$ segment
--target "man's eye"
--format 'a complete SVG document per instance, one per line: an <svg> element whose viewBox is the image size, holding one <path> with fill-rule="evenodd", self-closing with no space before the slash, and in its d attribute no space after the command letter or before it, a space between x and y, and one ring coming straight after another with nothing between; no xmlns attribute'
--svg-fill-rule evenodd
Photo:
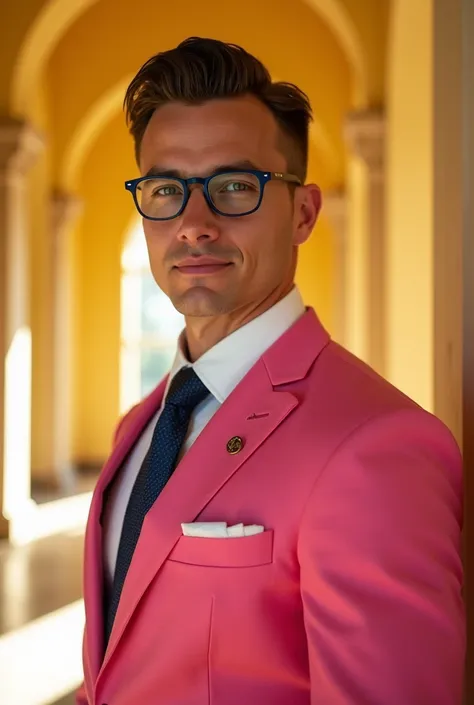
<svg viewBox="0 0 474 705"><path fill-rule="evenodd" d="M152 195L154 196L158 195L159 196L172 196L179 195L179 191L178 187L171 185L167 186L162 186L155 189L154 190Z"/></svg>
<svg viewBox="0 0 474 705"><path fill-rule="evenodd" d="M225 191L236 192L249 190L252 187L248 184L243 182L231 182L227 184L223 187L224 192Z"/></svg>

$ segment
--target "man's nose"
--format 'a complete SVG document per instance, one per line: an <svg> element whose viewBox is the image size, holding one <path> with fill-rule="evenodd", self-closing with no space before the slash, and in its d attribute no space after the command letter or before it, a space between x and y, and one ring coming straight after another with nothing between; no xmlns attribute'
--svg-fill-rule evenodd
<svg viewBox="0 0 474 705"><path fill-rule="evenodd" d="M180 223L178 233L178 238L182 241L195 242L205 240L215 240L219 237L220 233L217 214L214 213L207 202L201 185L196 184L191 187L191 193L183 213L180 217Z"/></svg>

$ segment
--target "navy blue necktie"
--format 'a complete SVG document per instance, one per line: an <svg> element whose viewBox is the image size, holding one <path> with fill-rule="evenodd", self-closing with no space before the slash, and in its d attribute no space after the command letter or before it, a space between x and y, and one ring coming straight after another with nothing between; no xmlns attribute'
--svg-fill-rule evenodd
<svg viewBox="0 0 474 705"><path fill-rule="evenodd" d="M126 511L120 539L112 591L106 609L106 644L110 636L124 582L138 541L144 519L146 515L171 476L176 466L181 448L185 439L190 419L194 408L206 398L209 392L191 367L187 367L180 370L173 379L162 411L155 427L150 447L141 467L133 488Z"/></svg>

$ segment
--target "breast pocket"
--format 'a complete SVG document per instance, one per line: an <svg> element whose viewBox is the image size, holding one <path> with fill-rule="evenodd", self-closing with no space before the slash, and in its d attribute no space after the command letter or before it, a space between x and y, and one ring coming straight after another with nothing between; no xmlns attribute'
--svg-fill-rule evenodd
<svg viewBox="0 0 474 705"><path fill-rule="evenodd" d="M232 538L206 538L186 536L181 536L168 558L169 561L199 566L220 567L247 567L258 566L272 563L273 557L273 530L268 530L261 533L249 536Z"/></svg>

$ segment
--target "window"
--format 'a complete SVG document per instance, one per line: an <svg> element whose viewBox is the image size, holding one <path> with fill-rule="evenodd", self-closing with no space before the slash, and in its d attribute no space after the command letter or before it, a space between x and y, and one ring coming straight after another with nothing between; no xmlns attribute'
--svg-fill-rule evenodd
<svg viewBox="0 0 474 705"><path fill-rule="evenodd" d="M155 282L150 271L147 248L141 224L140 222L131 232L122 253L121 300L121 339L120 408L123 413L145 396L154 388L168 371L173 361L176 349L177 338L184 327L184 317L176 311L168 297L161 291Z"/></svg>

